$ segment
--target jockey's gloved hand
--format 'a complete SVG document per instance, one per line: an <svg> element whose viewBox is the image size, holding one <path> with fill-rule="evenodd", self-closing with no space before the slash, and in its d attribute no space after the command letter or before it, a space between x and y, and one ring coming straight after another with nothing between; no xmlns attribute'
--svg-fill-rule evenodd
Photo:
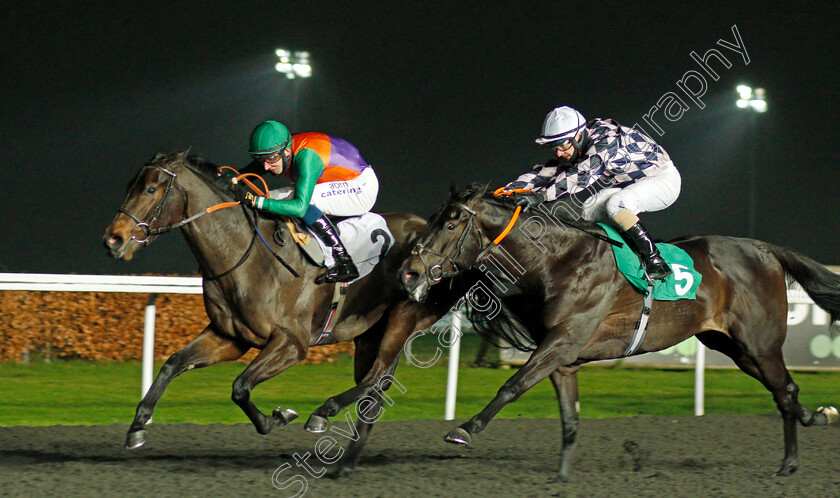
<svg viewBox="0 0 840 498"><path fill-rule="evenodd" d="M534 192L524 192L516 194L514 201L514 205L523 207L523 211L527 211L530 209L535 208L544 202L545 202L545 197L542 193Z"/></svg>
<svg viewBox="0 0 840 498"><path fill-rule="evenodd" d="M253 207L256 203L258 197L254 194L245 190L245 188L241 186L237 186L234 190L234 196L236 200L241 202L242 204L247 205Z"/></svg>

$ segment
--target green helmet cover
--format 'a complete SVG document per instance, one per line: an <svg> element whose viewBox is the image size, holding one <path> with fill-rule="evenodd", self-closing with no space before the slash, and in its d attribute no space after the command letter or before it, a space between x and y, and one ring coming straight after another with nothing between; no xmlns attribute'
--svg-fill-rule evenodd
<svg viewBox="0 0 840 498"><path fill-rule="evenodd" d="M286 127L282 124L276 121L269 120L259 124L252 132L250 138L250 144L249 154L259 155L270 154L290 147L292 142L292 136Z"/></svg>

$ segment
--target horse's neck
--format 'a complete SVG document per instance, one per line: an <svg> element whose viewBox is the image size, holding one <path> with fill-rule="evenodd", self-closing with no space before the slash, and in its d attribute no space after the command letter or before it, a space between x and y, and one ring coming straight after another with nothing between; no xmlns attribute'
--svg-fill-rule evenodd
<svg viewBox="0 0 840 498"><path fill-rule="evenodd" d="M573 263L592 251L585 245L598 240L593 237L564 223L563 218L550 215L539 210L533 210L521 215L520 219L499 244L519 265L525 271L545 272L546 257L551 258L551 262L568 262ZM513 216L513 211L499 210L493 216L495 222L488 229L493 233L502 233Z"/></svg>
<svg viewBox="0 0 840 498"><path fill-rule="evenodd" d="M213 275L222 273L240 262L253 241L254 246L243 265L265 256L265 248L261 251L257 244L262 245L260 239L254 240L255 235L251 223L246 217L241 206L237 205L232 207L223 208L208 214L203 215L183 227L182 231L191 250L200 263L203 270ZM230 201L222 196L194 173L185 183L184 188L188 191L186 208L183 214L185 218L196 214L214 205ZM266 223L257 218L255 222L259 226ZM279 253L284 250L275 248ZM287 259L285 254L280 255Z"/></svg>

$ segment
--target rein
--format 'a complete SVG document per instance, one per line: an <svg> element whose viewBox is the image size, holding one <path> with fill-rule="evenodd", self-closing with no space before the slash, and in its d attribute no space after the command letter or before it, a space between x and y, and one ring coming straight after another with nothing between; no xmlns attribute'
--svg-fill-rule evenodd
<svg viewBox="0 0 840 498"><path fill-rule="evenodd" d="M502 232L485 247L482 247L483 234L476 220L477 212L463 203L453 203L458 207L470 214L467 225L454 248L446 255L426 247L420 242L416 244L411 253L419 258L424 267L427 278L436 283L443 279L460 273L459 265L455 260L453 256L462 252L462 247L468 233L475 232L480 250L476 262L484 257L493 249L509 234L516 222L522 210L522 206L517 206L510 220ZM560 223L576 229L605 242L617 247L622 247L623 243L613 240L606 236L592 231L567 220L559 219ZM515 193L530 192L524 189L516 189L512 191L506 191L501 187L494 192L494 197L507 196ZM424 252L442 258L443 262L429 266L423 257ZM444 271L442 266L447 263L451 265L452 271L448 272Z"/></svg>
<svg viewBox="0 0 840 498"><path fill-rule="evenodd" d="M132 238L141 244L150 245L149 241L150 237L166 233L190 223L200 217L222 209L239 205L240 201L231 201L219 203L209 207L191 216L176 223L164 227L154 228L150 226L160 216L169 194L174 186L174 181L177 177L177 174L159 165L147 165L163 172L169 176L167 187L161 200L157 205L152 215L151 219L147 222L143 221L135 215L122 208L118 208L118 212L123 213L137 223L135 227L143 231L144 238L142 241L132 234Z"/></svg>
<svg viewBox="0 0 840 498"><path fill-rule="evenodd" d="M613 240L606 236L598 233L590 231L570 221L563 219L555 218L561 223L576 229L619 248L623 247L623 243ZM532 191L527 189L507 189L500 187L493 192L494 197L504 197L519 193L532 193ZM513 226L520 210L521 206L517 206L516 210L511 221L502 233L494 242L497 245L507 234Z"/></svg>
<svg viewBox="0 0 840 498"><path fill-rule="evenodd" d="M241 201L226 201L211 206L193 215L173 224L157 228L151 228L151 224L155 222L161 214L169 195L173 188L181 189L174 184L177 174L159 165L146 165L161 171L169 176L165 192L155 208L149 221L144 221L121 207L117 211L132 219L136 224L134 228L139 228L143 233L144 238L140 240L133 234L132 239L136 240L139 244L148 245L151 237L165 233L184 226L207 214L231 207L241 205ZM254 232L253 236L246 251L236 264L227 270L219 274L207 275L202 267L202 273L206 279L213 280L227 275L242 265L251 253L258 236L272 254L295 278L300 277L298 273L275 251L261 235L254 219L248 215L247 209L242 205L244 214ZM262 191L244 177L251 175L247 173L243 175L238 175L234 180L242 179L249 187L260 195L264 195ZM187 162L186 167L204 181L204 176L195 172ZM219 169L229 169L238 174L236 170L228 166L224 166ZM265 196L269 190L266 185Z"/></svg>

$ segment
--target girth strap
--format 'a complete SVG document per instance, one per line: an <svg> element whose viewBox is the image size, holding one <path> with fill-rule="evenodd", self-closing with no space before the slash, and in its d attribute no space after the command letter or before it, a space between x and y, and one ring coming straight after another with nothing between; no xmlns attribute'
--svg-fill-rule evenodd
<svg viewBox="0 0 840 498"><path fill-rule="evenodd" d="M639 320L637 321L631 341L624 353L624 356L629 356L635 353L642 343L644 338L650 315L652 309L653 295L653 284L649 282L647 293L643 300L643 304Z"/></svg>
<svg viewBox="0 0 840 498"><path fill-rule="evenodd" d="M335 287L333 298L323 327L317 340L311 345L314 346L323 344L328 340L331 335L335 325L337 322L344 304L347 291L348 282L339 282Z"/></svg>

